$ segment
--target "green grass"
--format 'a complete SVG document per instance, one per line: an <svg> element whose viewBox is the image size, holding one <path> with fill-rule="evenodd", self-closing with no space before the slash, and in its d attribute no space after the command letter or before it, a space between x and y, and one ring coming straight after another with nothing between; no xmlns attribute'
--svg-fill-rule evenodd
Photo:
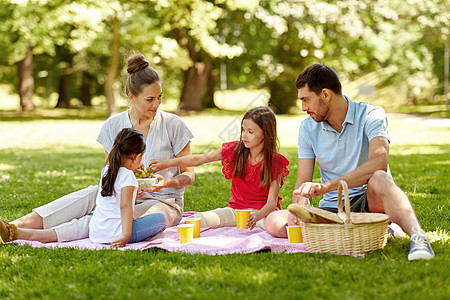
<svg viewBox="0 0 450 300"><path fill-rule="evenodd" d="M120 251L112 250L92 251L69 249L46 249L12 245L0 245L0 299L138 298L251 299L423 299L448 299L450 292L450 218L448 173L450 162L450 126L443 121L433 122L411 119L394 119L390 121L391 145L390 168L397 183L411 199L421 223L431 238L436 257L430 261L409 262L406 257L409 249L409 240L389 239L386 249L366 254L365 258L358 258L325 254L274 254L270 252L214 256L171 253L157 249L142 251ZM33 207L41 205L70 192L98 182L98 176L104 160L103 150L95 141L102 119L97 117L82 119L74 117L69 119L2 116L0 120L0 218L11 220L31 211ZM197 168L195 184L186 188L185 210L205 210L226 205L230 192L230 182L223 178L219 162ZM193 149L196 153L219 146L225 137L218 135L235 124L236 114L212 117L204 115L182 117L194 133ZM282 152L291 162L291 172L281 192L283 198L282 207L286 207L296 179L296 145L297 127L302 116L283 116L278 118L281 136ZM315 181L320 177L316 169Z"/></svg>

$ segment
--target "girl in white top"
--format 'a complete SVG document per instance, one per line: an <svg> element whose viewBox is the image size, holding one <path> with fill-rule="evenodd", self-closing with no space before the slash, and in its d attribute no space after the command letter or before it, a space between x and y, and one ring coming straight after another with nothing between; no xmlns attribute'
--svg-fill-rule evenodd
<svg viewBox="0 0 450 300"><path fill-rule="evenodd" d="M96 208L89 225L89 237L92 242L101 243L109 243L113 246L123 247L129 242L131 243L140 241L166 230L166 220L164 214L160 213L150 214L133 220L133 214L138 185L136 178L133 171L139 167L146 147L143 134L136 130L131 128L124 128L117 135L107 160L108 165L103 168L100 183L100 188L97 195L96 202Z"/></svg>

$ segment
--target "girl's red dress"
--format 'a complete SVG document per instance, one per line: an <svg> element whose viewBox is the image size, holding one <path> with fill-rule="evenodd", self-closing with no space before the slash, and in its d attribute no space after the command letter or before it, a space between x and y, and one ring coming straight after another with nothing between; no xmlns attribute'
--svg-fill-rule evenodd
<svg viewBox="0 0 450 300"><path fill-rule="evenodd" d="M262 160L254 166L247 160L245 180L232 176L234 163L233 158L233 151L239 142L237 141L222 144L222 171L226 179L232 179L231 188L231 198L229 201L229 207L236 209L244 209L248 208L261 209L266 204L268 197L270 187L260 187L260 172L262 164ZM284 183L286 177L289 173L288 164L289 166L289 162L283 155L276 153L272 163L272 181L277 179L277 177L281 174L281 187ZM282 198L278 195L277 209L280 209L280 202Z"/></svg>

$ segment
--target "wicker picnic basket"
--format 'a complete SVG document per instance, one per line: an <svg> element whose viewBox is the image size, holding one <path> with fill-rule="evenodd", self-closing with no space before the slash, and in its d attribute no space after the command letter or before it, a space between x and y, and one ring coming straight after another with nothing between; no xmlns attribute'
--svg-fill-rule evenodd
<svg viewBox="0 0 450 300"><path fill-rule="evenodd" d="M388 216L386 215L374 213L358 213L350 212L350 203L348 193L348 187L345 181L340 181L338 188L338 214L342 215L343 211L342 204L342 189L344 190L345 200L345 220L343 224L333 223L315 223L301 222L302 234L306 249L312 252L322 252L338 254L359 254L373 251L384 248L387 242Z"/></svg>

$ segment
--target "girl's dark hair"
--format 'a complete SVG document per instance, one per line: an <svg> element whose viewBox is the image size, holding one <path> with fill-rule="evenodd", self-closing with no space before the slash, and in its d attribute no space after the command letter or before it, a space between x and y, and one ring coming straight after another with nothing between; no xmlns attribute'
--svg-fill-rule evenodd
<svg viewBox="0 0 450 300"><path fill-rule="evenodd" d="M342 87L336 72L330 67L319 64L315 64L308 67L303 71L299 74L296 80L296 84L297 90L307 85L311 91L318 95L319 95L324 88L330 89L332 91L336 94L341 95L342 93Z"/></svg>
<svg viewBox="0 0 450 300"><path fill-rule="evenodd" d="M269 107L261 106L262 107L257 107L250 110L245 114L241 123L241 128L242 128L242 124L245 119L249 119L256 123L262 130L264 135L263 161L260 174L260 187L268 187L272 181L271 174L272 163L274 158L274 154L278 153L279 145L277 134L276 118L273 112ZM241 131L241 136L239 142L234 150L233 157L234 164L233 171L233 176L244 179L246 174L246 165L250 150L246 148L242 140L242 129Z"/></svg>
<svg viewBox="0 0 450 300"><path fill-rule="evenodd" d="M101 195L105 197L114 195L114 185L120 168L127 158L138 155L144 152L146 148L144 137L142 133L132 128L124 128L117 134L111 152L109 153L108 160L109 167L102 179L102 188Z"/></svg>
<svg viewBox="0 0 450 300"><path fill-rule="evenodd" d="M144 56L140 53L136 53L128 58L127 63L127 71L129 74L125 84L125 92L127 96L130 92L134 95L138 95L143 89L143 88L156 82L161 82L160 78L158 74L154 69L150 67L148 62Z"/></svg>

